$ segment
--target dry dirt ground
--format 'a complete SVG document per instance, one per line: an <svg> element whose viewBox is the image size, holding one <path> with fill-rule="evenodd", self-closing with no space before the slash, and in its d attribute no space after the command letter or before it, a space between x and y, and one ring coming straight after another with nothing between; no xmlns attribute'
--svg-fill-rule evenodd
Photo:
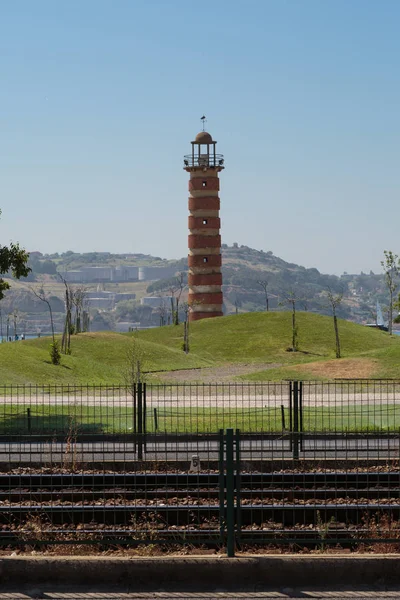
<svg viewBox="0 0 400 600"><path fill-rule="evenodd" d="M296 370L299 374L303 373L309 376L311 375L318 378L333 379L355 379L370 378L374 376L379 366L378 360L367 358L350 358L348 359L337 359L325 361L320 361L308 363L288 366L291 371ZM194 382L209 383L220 383L226 381L232 381L236 377L276 368L284 366L278 363L258 363L256 364L238 363L213 367L165 372L162 375L162 380L174 383Z"/></svg>
<svg viewBox="0 0 400 600"><path fill-rule="evenodd" d="M277 363L262 363L254 364L236 363L234 364L227 364L222 366L185 370L179 370L162 373L162 377L163 381L167 381L173 383L195 382L208 383L219 383L225 381L232 381L235 377L275 368L283 366Z"/></svg>
<svg viewBox="0 0 400 600"><path fill-rule="evenodd" d="M305 364L297 366L295 369L301 372L329 379L339 379L343 378L358 379L369 378L373 377L379 366L379 362L375 359L363 358L355 359L338 359Z"/></svg>

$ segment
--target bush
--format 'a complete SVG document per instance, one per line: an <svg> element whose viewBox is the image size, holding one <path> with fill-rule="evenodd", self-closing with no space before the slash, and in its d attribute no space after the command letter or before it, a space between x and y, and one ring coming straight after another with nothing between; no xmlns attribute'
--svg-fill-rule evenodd
<svg viewBox="0 0 400 600"><path fill-rule="evenodd" d="M53 365L59 365L61 361L61 354L58 341L54 341L50 346L50 355L51 361Z"/></svg>

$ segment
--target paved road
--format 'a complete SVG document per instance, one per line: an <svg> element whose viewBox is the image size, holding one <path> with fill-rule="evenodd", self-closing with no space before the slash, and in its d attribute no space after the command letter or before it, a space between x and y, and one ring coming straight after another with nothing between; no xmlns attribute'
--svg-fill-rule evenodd
<svg viewBox="0 0 400 600"><path fill-rule="evenodd" d="M164 387L147 392L147 409L180 408L186 407L198 412L205 408L227 408L239 410L245 407L260 408L268 408L279 411L282 404L286 409L289 405L289 389L287 384L276 384L276 394L272 387L266 389L261 386L251 386L247 389L233 384L224 388L223 386L200 386ZM79 393L43 393L40 389L37 393L33 386L31 393L15 387L13 393L0 396L0 405L12 404L21 406L22 409L31 406L47 405L70 406L93 406L102 407L107 406L116 408L130 407L134 404L132 396L117 388L89 393L85 393L85 388ZM337 407L345 413L348 406L361 405L369 405L371 411L396 405L400 408L400 384L396 385L394 390L381 390L377 387L364 392L353 392L352 387L342 386L338 382L337 386L325 384L322 392L318 387L303 388L303 408L324 407Z"/></svg>
<svg viewBox="0 0 400 600"><path fill-rule="evenodd" d="M52 443L40 442L21 442L0 443L0 462L23 463L29 462L54 463L64 462L73 455L75 461L86 463L103 461L108 462L118 460L130 462L139 459L133 443L125 441L105 442L77 442L73 447L65 441ZM339 438L317 438L307 437L299 454L300 458L319 460L364 460L397 460L400 454L400 439L395 437ZM215 440L167 441L161 436L157 442L148 442L142 456L147 460L158 461L162 460L181 461L191 460L192 456L197 455L203 462L218 460L219 450L219 441ZM263 439L254 438L250 440L242 439L241 444L241 459L251 461L264 459L289 460L293 457L289 439L285 438Z"/></svg>

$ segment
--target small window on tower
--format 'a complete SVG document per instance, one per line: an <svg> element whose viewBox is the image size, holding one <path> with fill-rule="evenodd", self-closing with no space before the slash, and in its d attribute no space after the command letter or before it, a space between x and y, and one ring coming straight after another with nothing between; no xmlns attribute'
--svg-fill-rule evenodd
<svg viewBox="0 0 400 600"><path fill-rule="evenodd" d="M207 219L203 219L203 225L207 225L208 221Z"/></svg>
<svg viewBox="0 0 400 600"><path fill-rule="evenodd" d="M208 257L204 257L203 260L204 263L207 263L208 261Z"/></svg>
<svg viewBox="0 0 400 600"><path fill-rule="evenodd" d="M203 181L202 183L202 187L204 188L207 187L207 181Z"/></svg>

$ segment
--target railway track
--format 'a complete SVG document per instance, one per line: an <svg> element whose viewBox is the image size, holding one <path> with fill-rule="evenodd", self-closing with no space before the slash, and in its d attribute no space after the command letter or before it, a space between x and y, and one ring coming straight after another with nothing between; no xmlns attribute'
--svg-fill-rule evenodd
<svg viewBox="0 0 400 600"><path fill-rule="evenodd" d="M220 527L225 521L225 506L222 500L226 482L216 473L185 474L181 473L153 473L92 473L0 474L0 544L23 543L33 535L43 541L54 542L64 536L75 539L86 536L104 543L139 543L148 538L169 541L209 540L207 543L221 543ZM241 489L235 509L236 521L240 521L240 538L243 543L254 541L282 543L291 541L308 545L332 540L349 542L369 538L369 521L380 522L383 514L386 524L390 524L394 537L400 536L400 472L356 472L338 471L326 473L242 473L234 482Z"/></svg>

